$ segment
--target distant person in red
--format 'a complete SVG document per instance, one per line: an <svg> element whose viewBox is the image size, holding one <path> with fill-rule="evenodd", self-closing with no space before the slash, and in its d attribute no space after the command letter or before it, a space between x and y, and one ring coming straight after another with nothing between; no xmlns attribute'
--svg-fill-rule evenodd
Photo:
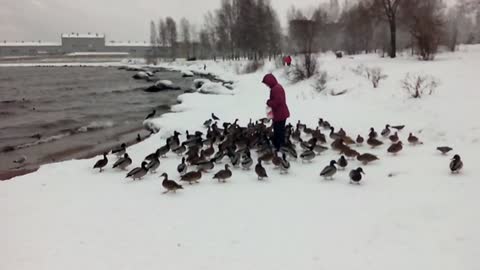
<svg viewBox="0 0 480 270"><path fill-rule="evenodd" d="M291 56L285 56L284 59L284 64L288 66L291 66L292 59Z"/></svg>
<svg viewBox="0 0 480 270"><path fill-rule="evenodd" d="M285 129L286 119L289 118L290 114L288 107L286 103L286 99L285 92L283 88L278 82L276 78L271 74L266 74L263 79L262 82L270 88L270 97L266 104L272 109L273 119L273 125L274 133L273 144L278 152L285 143Z"/></svg>

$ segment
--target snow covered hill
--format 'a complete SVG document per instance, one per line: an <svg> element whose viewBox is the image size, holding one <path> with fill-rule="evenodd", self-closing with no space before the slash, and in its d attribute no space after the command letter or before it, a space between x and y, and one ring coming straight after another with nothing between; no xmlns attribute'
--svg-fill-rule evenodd
<svg viewBox="0 0 480 270"><path fill-rule="evenodd" d="M144 142L127 149L134 162L131 168L139 165L145 156L164 144L173 131L205 130L202 124L213 112L225 121L232 122L238 118L240 124L246 125L249 120L265 117L265 103L269 90L260 83L265 72L273 72L286 89L292 124L300 120L313 128L321 116L337 127L345 129L350 136L367 135L371 126L380 131L386 124L407 125L399 135L405 143L404 150L396 156L386 153L387 144L374 150L365 145L358 148L359 152L370 152L379 156L379 161L363 167L366 174L361 185L349 185L348 171L361 165L353 160L346 170L338 172L334 181L325 181L318 175L331 159L338 159L338 153L331 151L316 157L312 163L293 162L289 175L282 175L270 165L266 165L269 178L263 182L257 181L255 172L233 169L233 178L224 185L212 180L212 174L223 166L218 164L213 172L204 175L199 184L188 186L175 194L163 195L160 174L166 171L174 181L180 179L175 170L181 159L170 152L161 162L158 174L150 174L141 181L125 180L125 173L108 168L103 174L91 169L97 159L72 161L44 166L36 173L0 183L0 255L0 269L228 269L335 269L356 270L454 269L471 270L478 269L480 213L477 209L480 173L477 169L480 135L478 82L480 61L480 46L470 46L457 53L444 53L432 62L420 62L411 58L387 59L373 55L357 56L338 60L332 55L321 56L321 69L329 72L327 90L319 94L312 88L313 80L293 84L288 83L283 68L275 69L273 64L267 64L263 70L253 74L234 75L235 63L207 62L207 71L227 80L234 80L235 95L210 95L191 93L180 96L181 104L174 106L171 112L151 121L162 130ZM439 85L433 94L420 99L409 98L399 83L408 72L428 74L438 79ZM360 65L382 68L387 77L375 90L367 79L352 72ZM460 154L466 165L459 175L451 175L448 165L453 154ZM167 67L202 73L204 61L191 65L175 63ZM405 141L411 131L423 141L423 145L411 146ZM455 150L444 157L434 148L448 144ZM347 89L347 94L336 96L328 94Z"/></svg>

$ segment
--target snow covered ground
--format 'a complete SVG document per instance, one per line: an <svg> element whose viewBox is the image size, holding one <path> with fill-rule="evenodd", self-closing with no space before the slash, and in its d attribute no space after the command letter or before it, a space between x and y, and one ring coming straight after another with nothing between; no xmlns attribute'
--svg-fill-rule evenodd
<svg viewBox="0 0 480 270"><path fill-rule="evenodd" d="M208 62L206 71L202 71L204 62L168 64L170 68L215 74L223 79L234 81L234 95L207 95L196 92L180 96L181 103L172 108L172 112L151 121L161 129L158 134L128 149L136 167L146 155L165 143L165 138L175 131L202 130L202 124L213 112L223 120L233 122L237 117L243 126L250 120L264 117L268 89L260 83L265 72L273 72L286 89L292 124L300 120L313 128L321 116L337 127L343 127L352 138L361 133L365 138L371 126L381 131L385 124L406 125L400 136L405 143L404 151L395 156L386 153L387 145L373 150L366 146L359 147L357 151L378 154L380 161L364 167L366 174L362 185L349 185L348 171L361 165L356 161L351 162L347 171L338 173L333 181L325 181L318 175L331 159L338 159L338 153L330 151L318 157L309 165L293 160L291 172L285 176L266 164L269 180L258 182L253 171L233 170L233 178L224 185L211 180L213 173L204 175L199 185L187 186L176 194L162 195L161 172L167 172L174 181L179 179L176 168L181 159L171 153L162 162L158 173L136 182L124 179L125 173L108 169L101 174L91 169L97 159L73 161L43 166L38 172L0 183L0 255L0 269L230 269L344 269L353 270L456 269L469 270L479 269L480 213L477 209L480 173L477 169L480 136L478 78L480 62L480 47L473 46L453 54L442 54L433 62L421 62L410 58L386 59L371 54L338 60L331 55L321 56L321 68L329 73L328 90L318 93L312 89L312 80L296 84L287 83L283 69L275 69L272 63L255 74L237 75L233 73L236 63ZM421 72L438 78L440 84L433 94L418 100L409 98L399 85L407 72ZM351 71L361 64L369 67L380 66L388 76L376 90L368 80ZM460 175L450 175L448 165L454 153L460 154L466 165ZM405 142L409 132L413 132L423 141L424 145L410 146ZM434 149L445 144L455 148L451 155L443 156ZM328 92L346 90L346 95L332 96Z"/></svg>

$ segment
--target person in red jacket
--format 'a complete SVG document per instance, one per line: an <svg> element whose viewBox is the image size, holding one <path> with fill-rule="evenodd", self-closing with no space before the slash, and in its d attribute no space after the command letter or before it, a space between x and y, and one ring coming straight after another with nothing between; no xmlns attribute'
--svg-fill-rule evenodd
<svg viewBox="0 0 480 270"><path fill-rule="evenodd" d="M278 152L285 143L285 129L286 119L290 117L290 113L288 107L286 103L286 99L285 92L283 88L278 82L276 78L271 74L266 74L263 79L262 82L270 88L270 97L268 101L267 100L267 105L272 109L273 119L274 138L273 141L275 147Z"/></svg>

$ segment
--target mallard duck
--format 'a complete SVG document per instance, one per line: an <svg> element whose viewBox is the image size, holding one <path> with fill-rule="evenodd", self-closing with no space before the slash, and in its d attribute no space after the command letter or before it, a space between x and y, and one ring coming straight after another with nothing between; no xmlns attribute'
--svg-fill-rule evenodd
<svg viewBox="0 0 480 270"><path fill-rule="evenodd" d="M269 150L267 152L262 155L261 155L259 159L262 161L266 163L270 162L273 158L274 156L273 151Z"/></svg>
<svg viewBox="0 0 480 270"><path fill-rule="evenodd" d="M257 175L258 179L259 180L263 180L264 178L268 178L268 176L265 169L262 165L261 162L262 162L261 159L258 159L258 162L256 166L255 167L255 171Z"/></svg>
<svg viewBox="0 0 480 270"><path fill-rule="evenodd" d="M154 117L156 113L156 110L153 110L151 113L146 116L145 120L149 119Z"/></svg>
<svg viewBox="0 0 480 270"><path fill-rule="evenodd" d="M390 127L391 126L387 124L383 130L382 130L381 134L383 137L387 137L389 136L391 132Z"/></svg>
<svg viewBox="0 0 480 270"><path fill-rule="evenodd" d="M384 144L382 143L384 142L382 142L377 139L370 137L367 140L367 144L371 146L373 148L377 147Z"/></svg>
<svg viewBox="0 0 480 270"><path fill-rule="evenodd" d="M368 135L369 138L377 138L378 136L378 135L374 128L372 127L371 126L370 131Z"/></svg>
<svg viewBox="0 0 480 270"><path fill-rule="evenodd" d="M399 141L398 132L393 133L395 134L389 136L389 140L393 143L395 143Z"/></svg>
<svg viewBox="0 0 480 270"><path fill-rule="evenodd" d="M229 168L229 165L227 164L225 164L225 169L218 172L213 176L213 179L217 179L220 183L221 182L225 183L227 179L231 178L232 176L232 172Z"/></svg>
<svg viewBox="0 0 480 270"><path fill-rule="evenodd" d="M350 179L350 183L352 183L359 184L362 178L362 174L365 174L362 168L360 167L356 169L351 171L349 174Z"/></svg>
<svg viewBox="0 0 480 270"><path fill-rule="evenodd" d="M340 129L337 133L338 135L342 137L342 138L346 136L346 132L342 129L344 128L340 128Z"/></svg>
<svg viewBox="0 0 480 270"><path fill-rule="evenodd" d="M325 179L328 178L329 178L333 180L333 176L337 171L337 169L335 165L337 162L334 160L332 160L329 165L324 168L320 174L321 177L322 175Z"/></svg>
<svg viewBox="0 0 480 270"><path fill-rule="evenodd" d="M314 159L316 155L314 151L313 150L314 147L313 146L309 149L304 151L300 156L303 162L310 162Z"/></svg>
<svg viewBox="0 0 480 270"><path fill-rule="evenodd" d="M161 157L165 158L167 153L170 151L170 146L167 141L167 143L166 144L158 149L158 156Z"/></svg>
<svg viewBox="0 0 480 270"><path fill-rule="evenodd" d="M378 157L372 154L366 153L365 154L359 155L357 156L357 160L361 162L362 162L363 165L366 165L374 161L378 160Z"/></svg>
<svg viewBox="0 0 480 270"><path fill-rule="evenodd" d="M241 163L241 167L245 170L249 170L250 168L253 164L253 160L251 158L250 153L249 151L244 153L243 159Z"/></svg>
<svg viewBox="0 0 480 270"><path fill-rule="evenodd" d="M193 183L198 183L202 176L202 170L198 169L200 170L194 171L192 171L185 174L181 176L181 181L187 182L187 183L191 185Z"/></svg>
<svg viewBox="0 0 480 270"><path fill-rule="evenodd" d="M459 172L463 167L463 163L459 155L455 155L452 159L449 166L452 173L459 173Z"/></svg>
<svg viewBox="0 0 480 270"><path fill-rule="evenodd" d="M339 167L339 168L343 170L344 169L348 166L348 162L345 157L345 156L342 155L337 162L337 163Z"/></svg>
<svg viewBox="0 0 480 270"><path fill-rule="evenodd" d="M421 144L421 143L418 138L418 137L415 136L411 133L410 132L408 139L408 141L409 143L414 145Z"/></svg>
<svg viewBox="0 0 480 270"><path fill-rule="evenodd" d="M360 156L359 152L356 151L356 150L346 147L348 148L343 149L341 152L341 154L343 154L348 158L352 159L358 156L359 154Z"/></svg>
<svg viewBox="0 0 480 270"><path fill-rule="evenodd" d="M211 119L206 120L203 124L203 125L205 128L209 128L210 126L213 122L213 120Z"/></svg>
<svg viewBox="0 0 480 270"><path fill-rule="evenodd" d="M333 140L341 139L343 137L341 136L337 133L334 132L335 128L334 130L334 127L330 127L330 132L329 137Z"/></svg>
<svg viewBox="0 0 480 270"><path fill-rule="evenodd" d="M319 120L319 126L323 127L325 129L330 129L331 127L330 123L328 121L324 120L321 117Z"/></svg>
<svg viewBox="0 0 480 270"><path fill-rule="evenodd" d="M358 145L362 145L364 142L364 138L360 135L358 135L356 139L356 144Z"/></svg>
<svg viewBox="0 0 480 270"><path fill-rule="evenodd" d="M221 120L213 113L212 112L211 117L212 119L216 121L217 121Z"/></svg>
<svg viewBox="0 0 480 270"><path fill-rule="evenodd" d="M438 152L439 150L443 155L444 153L444 155L453 150L453 148L447 146L443 146L441 147L437 147Z"/></svg>
<svg viewBox="0 0 480 270"><path fill-rule="evenodd" d="M216 160L212 159L210 160L204 161L200 163L197 163L196 165L197 170L203 171L205 172L213 170L215 165L214 161Z"/></svg>
<svg viewBox="0 0 480 270"><path fill-rule="evenodd" d="M301 130L305 130L306 129L306 125L301 123L301 122L299 119L296 125L296 128Z"/></svg>
<svg viewBox="0 0 480 270"><path fill-rule="evenodd" d="M274 168L278 168L280 167L282 162L282 158L278 156L278 152L275 152L274 156L272 160L272 164L276 167Z"/></svg>
<svg viewBox="0 0 480 270"><path fill-rule="evenodd" d="M347 148L348 148L348 146L344 144L343 139L341 138L334 140L331 144L332 149L337 151L341 151Z"/></svg>
<svg viewBox="0 0 480 270"><path fill-rule="evenodd" d="M123 142L120 146L111 150L111 153L117 155L117 156L121 156L125 154L126 150L126 144L124 143Z"/></svg>
<svg viewBox="0 0 480 270"><path fill-rule="evenodd" d="M177 167L177 171L180 175L184 175L187 171L187 164L185 162L185 156L184 158L183 156L182 161Z"/></svg>
<svg viewBox="0 0 480 270"><path fill-rule="evenodd" d="M298 156L297 152L293 146L283 146L280 148L280 152L285 154L297 160Z"/></svg>
<svg viewBox="0 0 480 270"><path fill-rule="evenodd" d="M279 173L284 174L286 174L290 168L290 164L286 157L286 154L284 153L282 153L282 159L280 165L281 172Z"/></svg>
<svg viewBox="0 0 480 270"><path fill-rule="evenodd" d="M314 144L313 143L311 144L308 142L306 142L301 139L300 140L300 146L303 150L307 150L311 148L312 145L317 144L316 143L316 139L313 139L315 142Z"/></svg>
<svg viewBox="0 0 480 270"><path fill-rule="evenodd" d="M143 161L145 162L142 162L141 167L139 167L135 168L128 173L126 177L127 178L131 177L135 182L136 179L140 179L140 180L147 174L148 170L147 166L147 162Z"/></svg>
<svg viewBox="0 0 480 270"><path fill-rule="evenodd" d="M344 136L342 137L344 144L348 145L352 145L356 143L355 142L351 137L347 136Z"/></svg>
<svg viewBox="0 0 480 270"><path fill-rule="evenodd" d="M99 172L102 172L104 167L108 164L107 153L104 153L103 155L103 159L97 161L94 166L93 169L99 169ZM16 162L19 163L21 162Z"/></svg>
<svg viewBox="0 0 480 270"><path fill-rule="evenodd" d="M233 153L229 155L232 166L237 167L240 165L241 159L241 154L240 152L236 152L234 153Z"/></svg>
<svg viewBox="0 0 480 270"><path fill-rule="evenodd" d="M174 149L172 149L172 152L180 156L181 155L187 151L187 149L185 145L185 144L182 143L181 145Z"/></svg>
<svg viewBox="0 0 480 270"><path fill-rule="evenodd" d="M393 143L387 150L388 153L391 153L395 155L400 152L403 148L403 145L401 141L397 142L399 143Z"/></svg>
<svg viewBox="0 0 480 270"><path fill-rule="evenodd" d="M160 165L160 161L158 157L156 157L150 161L147 165L147 167L148 171L152 173L153 174L157 173L156 172L156 171Z"/></svg>
<svg viewBox="0 0 480 270"><path fill-rule="evenodd" d="M301 139L301 132L297 127L294 132L292 134L292 139L297 140L295 141L300 141Z"/></svg>
<svg viewBox="0 0 480 270"><path fill-rule="evenodd" d="M210 144L210 146L204 150L204 156L207 157L211 157L215 152L214 145L213 147L214 142L213 140Z"/></svg>
<svg viewBox="0 0 480 270"><path fill-rule="evenodd" d="M133 163L131 159L127 153L125 153L123 158L121 158L114 163L113 168L118 168L122 170L124 170Z"/></svg>
<svg viewBox="0 0 480 270"><path fill-rule="evenodd" d="M164 173L160 176L165 178L164 179L162 182L162 186L167 190L164 192L163 193L165 194L171 191L173 191L175 194L177 190L182 189L183 189L183 187L174 181L168 179L168 174L166 173Z"/></svg>
<svg viewBox="0 0 480 270"><path fill-rule="evenodd" d="M319 155L328 150L330 148L320 145L314 145L313 147L313 151L318 155Z"/></svg>

